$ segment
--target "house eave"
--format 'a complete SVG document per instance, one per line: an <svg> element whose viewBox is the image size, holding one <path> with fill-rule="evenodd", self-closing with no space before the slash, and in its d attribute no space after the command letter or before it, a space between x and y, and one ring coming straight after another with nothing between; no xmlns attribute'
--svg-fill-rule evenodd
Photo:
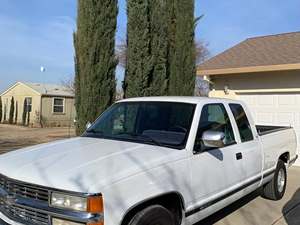
<svg viewBox="0 0 300 225"><path fill-rule="evenodd" d="M54 94L43 94L40 96L45 97L56 97L71 98L75 98L75 96L73 95L64 95L56 94L58 95Z"/></svg>
<svg viewBox="0 0 300 225"><path fill-rule="evenodd" d="M220 69L204 70L198 69L197 71L197 75L200 76L211 76L218 75L237 74L252 73L263 72L282 71L296 70L300 70L300 63L296 63L294 64L286 64L276 65L256 66L245 67L233 68Z"/></svg>

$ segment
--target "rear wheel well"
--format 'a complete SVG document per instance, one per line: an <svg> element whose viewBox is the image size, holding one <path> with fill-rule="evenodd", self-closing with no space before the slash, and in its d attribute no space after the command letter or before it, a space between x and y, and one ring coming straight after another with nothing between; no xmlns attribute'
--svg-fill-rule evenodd
<svg viewBox="0 0 300 225"><path fill-rule="evenodd" d="M288 163L290 159L290 155L289 152L285 152L287 153L283 153L279 158L280 161L281 159L284 163Z"/></svg>
<svg viewBox="0 0 300 225"><path fill-rule="evenodd" d="M164 207L170 211L173 214L177 224L180 224L182 220L182 214L184 207L184 203L183 198L179 193L173 192L171 193L164 194L159 196L142 202L142 203L138 204L129 210L126 214L122 221L121 225L128 225L128 224L135 215L140 211L152 205L160 205Z"/></svg>

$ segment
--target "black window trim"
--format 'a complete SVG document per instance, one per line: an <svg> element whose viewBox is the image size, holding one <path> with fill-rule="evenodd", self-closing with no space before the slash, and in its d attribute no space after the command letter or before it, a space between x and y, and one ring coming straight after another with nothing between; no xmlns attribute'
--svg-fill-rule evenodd
<svg viewBox="0 0 300 225"><path fill-rule="evenodd" d="M212 148L204 150L203 149L200 153L203 152L211 151L217 149L223 149L227 147L232 146L237 144L236 137L233 126L232 122L230 118L229 113L226 108L226 105L223 103L207 103L203 105L202 106L201 110L198 124L197 129L196 137L195 139L193 148L195 148L195 144L197 136L199 125L200 125L202 112L204 107L210 105L221 105L224 109L226 113L228 118L233 132L234 140L232 142L225 145L221 148ZM195 155L196 154L200 154L197 152L193 151Z"/></svg>
<svg viewBox="0 0 300 225"><path fill-rule="evenodd" d="M233 116L233 118L235 122L237 128L238 134L239 132L240 140L241 144L246 143L253 141L255 141L255 137L253 131L252 131L250 122L245 109L242 104L236 103L229 103L228 105L231 112ZM242 140L238 124L236 120L233 112L231 108L232 104L233 106L236 105L240 106L243 110L244 112L250 127L250 131L252 135L252 139L250 140L244 141Z"/></svg>

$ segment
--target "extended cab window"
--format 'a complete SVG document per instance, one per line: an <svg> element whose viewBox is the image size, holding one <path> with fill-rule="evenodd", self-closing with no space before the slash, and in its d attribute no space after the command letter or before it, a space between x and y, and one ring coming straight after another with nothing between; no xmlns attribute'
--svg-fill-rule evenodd
<svg viewBox="0 0 300 225"><path fill-rule="evenodd" d="M208 104L203 107L197 133L196 144L195 142L195 147L199 149L205 150L205 148L202 144L202 136L204 132L209 130L212 131L216 131L223 132L225 135L225 146L228 145L235 143L235 140L233 130L230 121L229 117L223 104Z"/></svg>
<svg viewBox="0 0 300 225"><path fill-rule="evenodd" d="M234 116L235 120L237 124L241 139L242 142L245 142L253 140L253 136L250 125L249 121L245 112L242 106L238 104L229 104L231 110Z"/></svg>

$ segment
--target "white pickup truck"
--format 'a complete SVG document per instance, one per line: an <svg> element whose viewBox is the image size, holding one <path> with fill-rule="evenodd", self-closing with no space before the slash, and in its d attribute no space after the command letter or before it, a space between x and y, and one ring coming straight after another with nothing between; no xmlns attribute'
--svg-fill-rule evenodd
<svg viewBox="0 0 300 225"><path fill-rule="evenodd" d="M152 97L124 100L116 103L101 115L81 137L30 147L0 156L0 224L27 225L168 225L193 224L212 214L260 187L263 187L262 195L269 199L278 200L282 198L285 192L287 177L287 169L297 159L296 148L296 136L294 130L290 127L256 126L247 108L242 102L229 100L191 97Z"/></svg>

